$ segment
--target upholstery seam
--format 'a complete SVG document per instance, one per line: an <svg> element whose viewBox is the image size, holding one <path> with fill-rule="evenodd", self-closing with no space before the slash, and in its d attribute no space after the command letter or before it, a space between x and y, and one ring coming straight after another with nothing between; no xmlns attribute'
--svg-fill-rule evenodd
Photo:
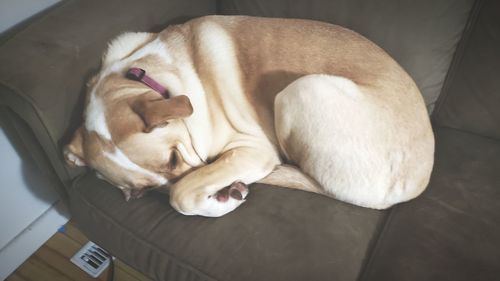
<svg viewBox="0 0 500 281"><path fill-rule="evenodd" d="M463 59L465 52L465 50L470 40L473 28L474 28L478 20L480 12L484 2L483 0L476 0L473 5L460 39L458 43L452 59L451 64L445 77L442 89L440 94L435 104L435 107L432 113L431 118L433 122L437 122L438 116L450 94L450 89L456 75L458 69Z"/></svg>
<svg viewBox="0 0 500 281"><path fill-rule="evenodd" d="M392 225L393 218L396 212L400 205L396 205L391 209L385 219L379 224L383 225L374 238L374 243L371 249L370 253L367 253L368 257L356 280L361 281L365 280L368 273L371 267L377 253L382 246L382 245L385 240L385 233L388 232L389 226Z"/></svg>
<svg viewBox="0 0 500 281"><path fill-rule="evenodd" d="M492 141L499 142L500 140L500 139L493 137L480 134L468 131L463 129L452 127L445 125L441 125L437 124L436 123L435 128L438 128L452 130L462 133L478 137L484 138Z"/></svg>
<svg viewBox="0 0 500 281"><path fill-rule="evenodd" d="M398 210L396 209L401 205L396 205L390 211L387 217L381 224L384 224L378 235L371 250L371 253L368 253L369 256L357 279L359 281L369 280L368 277L372 268L372 265L378 253L383 246L386 240L385 234L389 231L389 229L392 224L395 214ZM499 140L491 137L485 136L480 135L463 130L455 128L444 126L438 125L433 127L435 129L446 129L470 135L477 137L485 138L489 140L498 142Z"/></svg>
<svg viewBox="0 0 500 281"><path fill-rule="evenodd" d="M194 273L203 278L208 278L216 281L218 280L207 273L186 262L181 261L173 256L174 255L156 247L148 242L142 237L133 233L133 232L126 228L120 223L98 208L89 202L83 194L75 187L76 183L83 177L79 177L74 181L72 189L79 194L83 202L93 210L101 215L107 219L110 222L132 237L137 237L136 241L139 241L140 243L145 245L152 250L164 255L168 257L170 261L179 266Z"/></svg>
<svg viewBox="0 0 500 281"><path fill-rule="evenodd" d="M217 15L221 15L222 13L221 14L222 9L222 5L221 0L215 0L215 14Z"/></svg>

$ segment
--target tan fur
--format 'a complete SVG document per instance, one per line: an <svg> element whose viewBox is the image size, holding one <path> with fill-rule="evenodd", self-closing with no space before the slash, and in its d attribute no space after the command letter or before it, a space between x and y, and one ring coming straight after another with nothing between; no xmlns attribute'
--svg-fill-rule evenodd
<svg viewBox="0 0 500 281"><path fill-rule="evenodd" d="M321 187L315 180L308 176L304 174L301 170L294 166L290 165L279 165L268 175L264 178L258 181L260 183L279 186L311 192L320 194L324 194L324 191Z"/></svg>

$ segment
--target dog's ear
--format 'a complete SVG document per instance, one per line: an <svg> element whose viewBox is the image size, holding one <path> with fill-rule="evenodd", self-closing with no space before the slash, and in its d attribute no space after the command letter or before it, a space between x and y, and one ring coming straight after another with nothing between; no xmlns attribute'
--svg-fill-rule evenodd
<svg viewBox="0 0 500 281"><path fill-rule="evenodd" d="M83 149L83 127L79 127L75 132L73 137L70 143L65 146L63 150L64 157L67 164L72 167L82 166L86 166L86 164Z"/></svg>
<svg viewBox="0 0 500 281"><path fill-rule="evenodd" d="M169 120L189 117L193 112L193 108L188 97L184 95L174 97L166 99L156 94L153 95L145 94L137 98L132 104L132 110L138 114L146 125L145 132L151 132L154 128L163 126L167 124Z"/></svg>

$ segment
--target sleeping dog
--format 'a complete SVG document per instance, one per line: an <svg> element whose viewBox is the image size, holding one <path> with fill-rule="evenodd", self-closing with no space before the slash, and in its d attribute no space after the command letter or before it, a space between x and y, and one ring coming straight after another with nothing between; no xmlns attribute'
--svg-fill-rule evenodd
<svg viewBox="0 0 500 281"><path fill-rule="evenodd" d="M335 25L307 20L262 18L238 16L208 16L170 27L159 33L125 33L111 42L103 57L101 70L89 83L85 109L84 123L64 150L65 159L70 165L89 166L101 177L121 189L127 198L141 196L145 190L167 187L171 205L182 214L216 217L232 211L245 201L250 183L260 182L319 193L363 207L383 209L418 196L427 186L433 165L434 139L428 115L421 95L414 82L404 70L379 47L355 32Z"/></svg>

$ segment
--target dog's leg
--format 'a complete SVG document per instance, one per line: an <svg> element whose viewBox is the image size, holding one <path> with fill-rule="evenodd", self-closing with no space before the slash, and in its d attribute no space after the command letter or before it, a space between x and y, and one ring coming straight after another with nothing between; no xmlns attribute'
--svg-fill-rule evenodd
<svg viewBox="0 0 500 281"><path fill-rule="evenodd" d="M293 82L277 95L275 102L275 125L277 138L283 154L292 162L321 185L327 195L360 206L378 209L384 209L392 205L415 197L425 186L418 186L415 181L409 180L412 173L406 170L402 158L411 159L413 153L404 142L404 132L393 113L377 101L371 93L372 89L361 86L346 78L326 75L307 75Z"/></svg>
<svg viewBox="0 0 500 281"><path fill-rule="evenodd" d="M294 166L288 165L279 165L266 177L258 181L260 183L279 186L284 187L322 194L325 194L324 190L315 180L304 173L298 168Z"/></svg>
<svg viewBox="0 0 500 281"><path fill-rule="evenodd" d="M279 160L275 152L265 148L243 147L238 147L227 151L220 156L216 161L206 166L200 168L186 175L171 187L170 194L170 202L173 207L180 212L187 215L198 215L212 217L216 217L221 216L233 210L243 203L244 199L247 194L247 189L243 186L238 186L237 183L249 184L257 181L263 178L271 172L275 166L279 164ZM222 195L218 192L231 185L229 192L234 189L240 190L241 198L238 196L229 196L224 198L224 200L219 200Z"/></svg>

